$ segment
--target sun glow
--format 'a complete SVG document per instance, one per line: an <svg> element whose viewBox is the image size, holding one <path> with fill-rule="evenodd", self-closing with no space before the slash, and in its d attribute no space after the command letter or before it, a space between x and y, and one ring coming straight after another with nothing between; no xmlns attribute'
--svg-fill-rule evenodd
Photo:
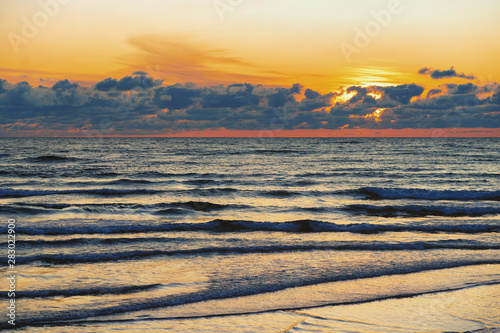
<svg viewBox="0 0 500 333"><path fill-rule="evenodd" d="M333 97L333 101L335 104L340 103L344 103L348 101L358 93L355 91L349 92L348 94L347 90L342 90L342 95L340 95Z"/></svg>
<svg viewBox="0 0 500 333"><path fill-rule="evenodd" d="M380 99L382 96L383 95L379 92L371 92L366 95L368 95L372 97L376 100Z"/></svg>
<svg viewBox="0 0 500 333"><path fill-rule="evenodd" d="M337 96L334 96L332 100L332 105L333 103L337 104L340 103L340 104L348 102L350 99L357 95L357 91L352 91L348 92L349 88L353 86L349 86L345 88L344 88L339 91ZM368 85L360 87L367 87L370 92L366 94L372 97L376 100L380 99L382 97L382 93L376 90L374 90L372 85Z"/></svg>
<svg viewBox="0 0 500 333"><path fill-rule="evenodd" d="M369 114L363 116L357 115L350 115L349 118L359 118L372 119L376 121L374 122L379 122L383 120L379 119L385 110L385 108L378 108L373 112Z"/></svg>

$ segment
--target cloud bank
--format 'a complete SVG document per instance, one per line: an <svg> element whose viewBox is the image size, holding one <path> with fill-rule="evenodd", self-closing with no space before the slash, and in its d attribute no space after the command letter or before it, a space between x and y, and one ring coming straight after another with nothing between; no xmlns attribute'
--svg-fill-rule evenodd
<svg viewBox="0 0 500 333"><path fill-rule="evenodd" d="M298 84L287 87L268 87L256 84L237 84L202 87L192 83L163 85L161 80L155 80L143 72L137 72L119 79L107 78L90 87L83 87L68 80L60 80L51 87L32 86L25 82L14 84L0 79L0 136L13 136L20 133L38 135L64 132L68 135L158 135L188 131L198 131L218 129L237 130L303 130L348 128L385 129L413 128L418 129L441 128L500 128L500 86L496 83L477 85L472 83L462 84L444 84L425 93L425 88L414 83L392 86L350 86L335 92L323 94ZM441 71L434 76L450 75Z"/></svg>
<svg viewBox="0 0 500 333"><path fill-rule="evenodd" d="M425 67L419 70L419 74L425 75L429 75L434 79L450 78L454 77L467 79L472 80L476 78L474 75L467 75L463 73L457 73L453 67L447 70L435 70Z"/></svg>

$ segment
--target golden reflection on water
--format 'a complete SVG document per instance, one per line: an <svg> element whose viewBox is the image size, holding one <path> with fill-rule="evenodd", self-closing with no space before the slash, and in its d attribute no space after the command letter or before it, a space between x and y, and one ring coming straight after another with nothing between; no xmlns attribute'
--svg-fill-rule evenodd
<svg viewBox="0 0 500 333"><path fill-rule="evenodd" d="M284 332L293 328L326 332L437 332L454 330L461 331L481 328L483 324L494 327L499 325L500 310L494 305L500 289L500 285L482 286L454 291L403 298L398 297L431 292L441 289L445 286L450 289L476 285L488 277L493 278L498 275L500 265L483 265L401 275L395 275L356 280L335 282L303 287L292 288L281 291L256 295L194 303L143 312L139 311L133 316L128 315L107 317L107 319L136 318L146 315L158 318L169 318L186 317L194 319L161 321L157 323L144 323L153 329L160 327L171 327L176 333L179 325L185 325L194 331L201 321L205 323L208 332L217 332L213 328L227 325L257 329L259 322L266 323L258 332ZM216 314L243 314L260 311L271 311L263 314L196 319L199 316L210 316ZM315 307L319 305L363 302L375 299L380 300L361 304ZM276 310L298 307L296 310L272 312ZM271 330L276 325L283 325L280 330ZM307 305L315 308L306 309Z"/></svg>

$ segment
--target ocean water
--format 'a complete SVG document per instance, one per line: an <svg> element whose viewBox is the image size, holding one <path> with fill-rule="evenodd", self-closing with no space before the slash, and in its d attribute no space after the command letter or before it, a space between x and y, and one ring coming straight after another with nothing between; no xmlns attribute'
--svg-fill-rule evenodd
<svg viewBox="0 0 500 333"><path fill-rule="evenodd" d="M383 332L500 330L498 303L500 276L500 139L404 138L209 138L0 138L0 214L6 239L8 219L16 219L16 327L29 331L106 332L111 330L136 331L215 332L293 332L297 331L362 332L367 319L344 319L358 307L386 300L393 311L377 317L366 332ZM449 322L436 320L436 326L422 328L415 314L409 321L394 323L397 308L422 305L420 317L425 319L429 304L440 304L429 295L455 291L457 299L471 297L464 310L454 314ZM317 309L313 322L300 319L301 326L295 325L306 309ZM323 312L343 314L344 320L317 319ZM411 297L413 304L396 306L388 301ZM10 328L5 315L1 327ZM10 301L3 297L2 309Z"/></svg>

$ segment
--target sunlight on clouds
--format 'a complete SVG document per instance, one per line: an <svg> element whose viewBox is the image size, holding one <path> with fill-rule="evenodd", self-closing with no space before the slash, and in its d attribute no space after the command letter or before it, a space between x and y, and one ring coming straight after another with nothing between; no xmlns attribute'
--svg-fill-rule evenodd
<svg viewBox="0 0 500 333"><path fill-rule="evenodd" d="M382 114L385 110L385 108L378 108L373 112L363 116L355 115L350 115L349 118L359 118L372 119L376 122L378 122L382 121L380 118Z"/></svg>
<svg viewBox="0 0 500 333"><path fill-rule="evenodd" d="M348 101L358 93L356 91L348 92L347 93L347 89L343 89L341 95L333 97L333 101L335 104L340 103L344 103Z"/></svg>
<svg viewBox="0 0 500 333"><path fill-rule="evenodd" d="M371 92L366 95L368 95L372 97L376 100L380 99L382 97L382 93L378 92Z"/></svg>
<svg viewBox="0 0 500 333"><path fill-rule="evenodd" d="M358 94L357 91L353 90L349 91L351 87L358 87L365 88L369 91L366 95L373 97L375 100L379 100L383 95L380 91L376 90L376 87L394 86L393 85L367 84L363 84L361 85L351 85L344 88L336 92L337 94L332 97L332 104L341 104L345 103L349 101Z"/></svg>
<svg viewBox="0 0 500 333"><path fill-rule="evenodd" d="M372 13L387 9L387 1L291 1L287 0L223 1L239 4L224 12L222 20L211 0L178 1L174 0L108 0L32 0L20 1L0 0L0 35L14 33L24 38L17 55L8 38L0 39L0 106L2 130L18 133L36 123L36 130L69 132L97 128L105 115L114 121L113 125L119 135L156 132L162 134L186 130L206 131L221 128L232 130L259 130L280 119L279 126L294 130L337 129L347 125L371 128L439 128L457 125L454 116L459 109L460 126L499 127L500 86L493 82L500 77L500 68L497 63L500 48L496 29L500 2L491 0L463 1L400 0L404 10L385 27L348 63L339 46L342 42L355 43L356 30L375 20ZM116 104L131 111L127 119L116 118ZM49 16L40 3L62 3ZM34 17L47 17L47 22L31 29ZM442 75L455 68L457 73Z"/></svg>

